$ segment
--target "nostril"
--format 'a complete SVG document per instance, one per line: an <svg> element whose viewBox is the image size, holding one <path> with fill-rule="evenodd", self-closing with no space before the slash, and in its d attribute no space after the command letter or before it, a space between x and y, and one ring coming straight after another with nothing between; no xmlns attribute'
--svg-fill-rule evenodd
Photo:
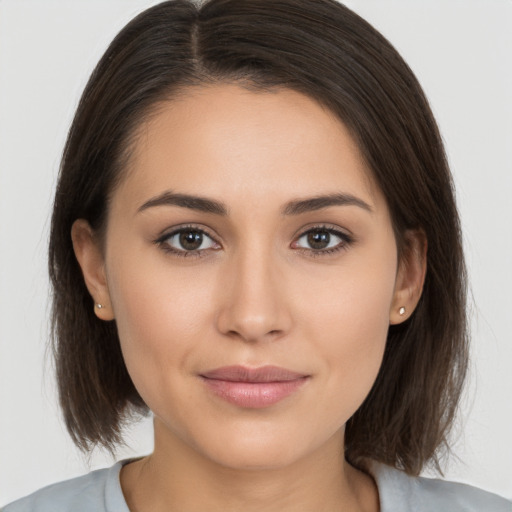
<svg viewBox="0 0 512 512"><path fill-rule="evenodd" d="M246 329L241 329L239 330L233 329L226 332L226 336L233 338L238 338L244 341L251 342L272 338L276 338L280 336L284 331L280 329L276 329L270 330L266 333L258 332Z"/></svg>

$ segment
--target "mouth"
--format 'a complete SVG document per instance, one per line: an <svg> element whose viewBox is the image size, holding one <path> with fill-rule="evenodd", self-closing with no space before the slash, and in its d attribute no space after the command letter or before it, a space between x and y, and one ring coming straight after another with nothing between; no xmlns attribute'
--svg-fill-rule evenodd
<svg viewBox="0 0 512 512"><path fill-rule="evenodd" d="M264 408L277 403L299 390L309 379L309 375L295 372L284 368L273 366L265 366L257 368L250 368L242 366L228 366L219 368L200 374L200 376L210 392L226 401L243 408Z"/></svg>

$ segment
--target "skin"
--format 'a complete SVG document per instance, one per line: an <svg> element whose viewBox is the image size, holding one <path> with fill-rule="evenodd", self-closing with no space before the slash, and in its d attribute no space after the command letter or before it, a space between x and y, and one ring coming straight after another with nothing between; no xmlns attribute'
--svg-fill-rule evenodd
<svg viewBox="0 0 512 512"><path fill-rule="evenodd" d="M358 149L344 125L315 101L294 91L252 92L230 83L191 89L174 101L166 102L141 126L124 179L113 194L103 251L87 222L79 219L73 227L74 248L92 298L104 308L94 310L101 320L116 320L126 365L137 389L155 415L155 453L122 468L121 485L131 511L156 511L378 511L377 486L370 477L349 465L343 458L344 426L369 393L381 365L389 324L402 322L411 314L420 297L425 271L425 242L420 232L407 233L411 248L399 263L387 202L368 171ZM240 407L212 394L198 374L229 364L255 367L271 364L308 375L304 384L296 392L272 406L256 409ZM149 201L171 192L212 199L225 205L226 215ZM339 204L292 214L282 214L289 202L332 194L346 194L361 203ZM178 236L162 238L180 228L205 230L199 250L186 255ZM328 249L312 247L306 232L316 227L330 240Z"/></svg>

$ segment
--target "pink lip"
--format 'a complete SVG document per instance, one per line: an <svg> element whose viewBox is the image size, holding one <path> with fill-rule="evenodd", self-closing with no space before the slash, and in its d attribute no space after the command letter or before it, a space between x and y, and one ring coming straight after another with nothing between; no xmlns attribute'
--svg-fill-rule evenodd
<svg viewBox="0 0 512 512"><path fill-rule="evenodd" d="M200 375L204 382L213 393L227 401L241 407L248 408L262 408L275 404L296 391L304 384L309 376L274 366L265 366L253 369L241 366L230 366L216 369Z"/></svg>

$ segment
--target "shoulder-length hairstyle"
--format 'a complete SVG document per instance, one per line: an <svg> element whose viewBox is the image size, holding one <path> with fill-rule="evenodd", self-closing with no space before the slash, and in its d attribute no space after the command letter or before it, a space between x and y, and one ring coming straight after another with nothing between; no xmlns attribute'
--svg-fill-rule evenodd
<svg viewBox="0 0 512 512"><path fill-rule="evenodd" d="M53 344L61 405L68 430L76 444L85 451L99 444L112 451L122 439L122 425L134 415L148 410L135 388L123 362L115 321L105 323L97 318L73 251L70 230L75 219L85 218L101 238L107 219L109 198L122 176L138 127L162 101L170 100L188 87L220 83L235 83L252 90L268 91L284 87L303 93L331 110L349 128L373 177L387 199L400 256L407 247L406 230L422 228L428 241L427 273L423 293L415 312L403 324L390 326L382 368L366 400L345 426L346 459L363 469L367 460L375 460L417 475L427 463L438 467L457 408L467 365L466 281L459 220L455 203L453 185L439 131L423 91L413 73L390 43L367 22L335 0L209 0L199 3L188 0L171 0L147 9L131 21L114 39L92 74L81 99L64 150L53 212L49 250L49 268L53 290Z"/></svg>

